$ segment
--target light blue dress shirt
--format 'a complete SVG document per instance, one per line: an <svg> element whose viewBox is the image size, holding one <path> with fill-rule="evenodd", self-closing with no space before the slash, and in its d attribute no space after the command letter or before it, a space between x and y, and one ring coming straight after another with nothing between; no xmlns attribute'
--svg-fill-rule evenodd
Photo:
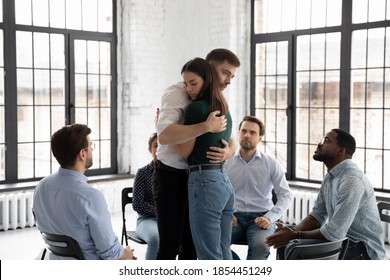
<svg viewBox="0 0 390 280"><path fill-rule="evenodd" d="M373 188L364 173L350 160L344 160L330 170L324 178L314 207L310 215L314 217L321 225L320 231L327 240L332 241L347 237L356 243L361 242L365 244L367 252L371 259L384 259L386 255L382 233L382 228L374 192Z"/></svg>
<svg viewBox="0 0 390 280"><path fill-rule="evenodd" d="M288 184L286 180L284 171L278 161L274 158L258 151L248 163L242 159L239 152L227 161L225 165L231 182L234 188L235 196L235 212L267 212L264 216L268 217L272 223L277 221L289 207L292 199L292 195ZM272 199L272 188L275 192L277 197L277 202L274 206Z"/></svg>
<svg viewBox="0 0 390 280"><path fill-rule="evenodd" d="M124 249L113 232L110 215L108 211L106 202L101 192L88 185L87 181L87 177L80 173L72 170L59 168L58 172L46 177L39 182L34 191L33 210L35 214L38 230L49 233L67 235L75 239L78 243L86 258L87 259L118 259L123 255ZM50 259L54 259L57 257L51 254Z"/></svg>

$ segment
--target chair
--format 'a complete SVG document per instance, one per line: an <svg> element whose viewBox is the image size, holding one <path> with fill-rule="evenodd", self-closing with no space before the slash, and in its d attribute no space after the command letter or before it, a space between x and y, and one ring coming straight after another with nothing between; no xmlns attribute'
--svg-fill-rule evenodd
<svg viewBox="0 0 390 280"><path fill-rule="evenodd" d="M121 243L123 246L123 241L124 239L127 247L128 243L128 239L140 244L148 244L144 240L138 237L135 231L127 231L126 228L126 212L125 214L126 205L132 203L132 194L133 188L131 187L127 187L122 190L122 215L123 221L122 232Z"/></svg>
<svg viewBox="0 0 390 280"><path fill-rule="evenodd" d="M64 235L51 234L42 232L42 236L45 242L47 249L45 248L42 255L41 260L45 258L46 251L48 250L55 255L65 257L71 257L80 260L85 260L85 257L78 244L76 240L68 236Z"/></svg>
<svg viewBox="0 0 390 280"><path fill-rule="evenodd" d="M378 208L381 221L385 222L390 223L390 203L384 202L378 202L377 206ZM383 211L384 210L386 211Z"/></svg>
<svg viewBox="0 0 390 280"><path fill-rule="evenodd" d="M329 242L314 244L305 244L297 245L290 251L286 257L286 260L302 260L306 259L315 260L343 260L348 247L349 241L348 237L340 240Z"/></svg>

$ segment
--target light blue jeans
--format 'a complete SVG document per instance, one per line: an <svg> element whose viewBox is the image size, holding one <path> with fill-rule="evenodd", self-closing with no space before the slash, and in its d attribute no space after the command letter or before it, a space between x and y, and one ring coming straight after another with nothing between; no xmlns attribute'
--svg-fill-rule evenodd
<svg viewBox="0 0 390 280"><path fill-rule="evenodd" d="M227 174L225 170L203 170L190 172L188 183L189 207L189 214L191 231L198 258L200 260L231 260L232 256L230 248L232 226L231 225L233 215L234 203L234 191Z"/></svg>
<svg viewBox="0 0 390 280"><path fill-rule="evenodd" d="M266 230L260 228L256 225L254 221L257 217L261 217L265 213L255 212L237 212L233 214L237 217L238 226L232 228L232 244L241 241L246 241L248 245L248 249L247 260L267 260L270 253L270 248L264 242L266 237L274 233L276 228L274 224L271 225L270 229ZM233 259L239 259L238 255L232 250Z"/></svg>
<svg viewBox="0 0 390 280"><path fill-rule="evenodd" d="M155 260L156 258L157 253L159 244L159 238L157 225L157 221L156 217L149 217L139 216L137 219L136 232L138 237L142 239L147 242L147 248L145 256L145 260Z"/></svg>

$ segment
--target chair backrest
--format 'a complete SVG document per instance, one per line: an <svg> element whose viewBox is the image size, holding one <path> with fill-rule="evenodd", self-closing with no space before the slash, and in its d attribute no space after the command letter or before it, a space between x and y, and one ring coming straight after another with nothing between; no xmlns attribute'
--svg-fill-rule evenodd
<svg viewBox="0 0 390 280"><path fill-rule="evenodd" d="M124 240L127 247L128 243L128 239L140 244L146 244L146 242L137 236L136 232L134 231L127 231L126 226L126 212L125 212L127 204L131 204L133 199L132 195L133 189L132 187L127 187L122 190L121 201L122 199L122 224L123 222L122 229L122 233L121 242L122 246Z"/></svg>
<svg viewBox="0 0 390 280"><path fill-rule="evenodd" d="M78 244L76 240L68 236L64 235L51 234L42 232L42 236L46 244L47 249L54 254L58 256L67 257L71 257L80 260L85 260L85 257Z"/></svg>
<svg viewBox="0 0 390 280"><path fill-rule="evenodd" d="M348 238L344 238L344 239L336 241L328 242L313 244L303 244L297 245L291 250L286 258L288 260L302 260L306 259L319 260L342 260L346 253L348 246L349 241Z"/></svg>
<svg viewBox="0 0 390 280"><path fill-rule="evenodd" d="M386 202L378 202L377 207L378 205L379 216L380 214L381 221L385 222L390 223L390 203ZM384 210L386 211L383 211Z"/></svg>

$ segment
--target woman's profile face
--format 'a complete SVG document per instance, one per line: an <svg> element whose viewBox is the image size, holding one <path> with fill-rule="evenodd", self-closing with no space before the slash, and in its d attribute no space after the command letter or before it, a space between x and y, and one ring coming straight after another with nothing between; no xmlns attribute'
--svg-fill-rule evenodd
<svg viewBox="0 0 390 280"><path fill-rule="evenodd" d="M195 100L198 98L199 94L203 88L204 82L203 78L196 74L196 73L188 71L186 71L182 73L182 75L183 81L187 92L191 100Z"/></svg>

